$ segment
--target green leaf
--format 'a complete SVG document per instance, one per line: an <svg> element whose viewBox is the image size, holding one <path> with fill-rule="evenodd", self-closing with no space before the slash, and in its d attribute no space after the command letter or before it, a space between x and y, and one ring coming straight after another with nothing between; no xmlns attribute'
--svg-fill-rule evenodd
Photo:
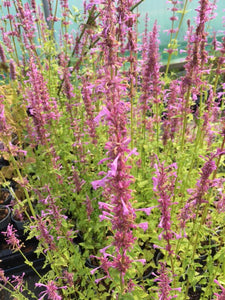
<svg viewBox="0 0 225 300"><path fill-rule="evenodd" d="M191 11L193 11L191 9L187 10L187 8L184 12L184 10L179 10L175 12L177 13L186 15L184 14L186 14L190 12Z"/></svg>
<svg viewBox="0 0 225 300"><path fill-rule="evenodd" d="M147 180L143 180L145 181L138 182L137 184L139 188L142 188L148 184L149 184L149 181Z"/></svg>

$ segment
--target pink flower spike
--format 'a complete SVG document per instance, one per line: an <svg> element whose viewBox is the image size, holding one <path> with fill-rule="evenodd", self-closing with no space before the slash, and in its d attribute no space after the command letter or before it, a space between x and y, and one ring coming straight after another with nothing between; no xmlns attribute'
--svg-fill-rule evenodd
<svg viewBox="0 0 225 300"><path fill-rule="evenodd" d="M15 290L16 289L20 292L22 293L23 291L23 285L24 283L23 278L25 274L23 271L22 275L16 275L18 276L12 275L13 280L11 282L16 284L15 286Z"/></svg>
<svg viewBox="0 0 225 300"><path fill-rule="evenodd" d="M14 226L9 224L7 227L7 231L6 232L2 232L2 234L6 237L6 241L8 245L10 245L11 248L12 246L12 250L17 250L22 248L23 244L20 244L20 242L18 238L17 237L17 233L16 235L17 230L14 228L12 227Z"/></svg>

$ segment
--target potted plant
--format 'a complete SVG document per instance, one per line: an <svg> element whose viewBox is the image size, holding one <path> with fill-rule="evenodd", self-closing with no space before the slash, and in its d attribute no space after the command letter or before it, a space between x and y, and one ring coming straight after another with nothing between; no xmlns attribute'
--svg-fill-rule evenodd
<svg viewBox="0 0 225 300"><path fill-rule="evenodd" d="M23 232L24 228L24 224L29 222L28 216L25 209L19 208L14 208L12 212L12 214L11 218L13 223L15 227L19 232Z"/></svg>

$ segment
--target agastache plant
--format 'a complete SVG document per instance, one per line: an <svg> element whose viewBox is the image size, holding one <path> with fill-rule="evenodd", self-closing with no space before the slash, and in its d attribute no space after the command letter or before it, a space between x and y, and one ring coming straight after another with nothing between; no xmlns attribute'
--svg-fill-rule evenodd
<svg viewBox="0 0 225 300"><path fill-rule="evenodd" d="M208 84L204 82L204 78L203 76L206 71L205 67L208 60L208 54L206 50L207 38L206 26L207 22L211 19L212 9L208 0L199 0L199 7L195 10L197 10L197 26L195 32L193 32L193 28L190 24L190 19L188 22L188 33L187 62L185 66L186 73L182 81L181 88L181 96L183 104L182 112L183 116L183 123L181 145L182 149L184 146L185 138L185 134L187 127L187 116L190 111L190 96L193 95L193 99L197 101L197 95L201 93L200 100L200 111L202 107L202 96L206 85Z"/></svg>
<svg viewBox="0 0 225 300"><path fill-rule="evenodd" d="M202 168L201 171L200 175L201 175L200 179L197 181L196 186L194 189L189 189L188 191L191 195L184 207L181 210L179 216L180 222L180 226L183 230L184 229L188 220L192 218L195 218L202 204L207 203L208 203L207 194L210 188L214 186L213 180L209 180L212 173L216 170L216 165L213 159L217 156L215 154L211 154L210 156Z"/></svg>
<svg viewBox="0 0 225 300"><path fill-rule="evenodd" d="M151 179L153 179L153 189L157 196L159 204L158 206L161 212L161 218L160 222L158 226L163 229L159 236L159 240L163 238L166 242L165 250L167 251L169 255L173 255L173 251L170 243L172 239L180 237L172 230L171 217L171 206L175 204L172 200L174 195L174 191L175 183L177 175L176 172L177 166L176 164L172 164L166 167L165 167L164 163L159 163L155 165L155 176Z"/></svg>
<svg viewBox="0 0 225 300"><path fill-rule="evenodd" d="M181 122L180 118L175 117L179 114L179 113L182 108L182 105L179 97L180 93L180 84L179 80L175 80L171 82L169 90L167 93L166 98L166 109L164 113L163 126L163 135L162 140L163 138L163 144L166 145L169 141L169 143L174 142L175 137L177 133L179 130Z"/></svg>
<svg viewBox="0 0 225 300"><path fill-rule="evenodd" d="M158 296L160 300L168 300L179 297L177 294L172 296L171 293L173 291L179 291L180 293L181 289L179 288L171 288L171 285L172 279L169 277L170 275L167 268L165 263L160 263L159 275L155 275L158 276L153 280L156 282L158 282L159 291L158 292Z"/></svg>
<svg viewBox="0 0 225 300"><path fill-rule="evenodd" d="M129 186L134 179L129 173L130 166L127 165L126 154L131 152L128 147L130 140L127 135L127 130L126 126L127 122L126 112L128 108L126 103L122 100L126 91L126 86L122 83L122 79L119 70L121 63L118 57L118 53L120 45L120 41L116 39L116 18L116 9L115 4L111 1L106 1L101 12L102 26L103 26L102 35L103 40L102 45L105 60L104 67L105 74L103 83L105 87L104 92L106 96L104 103L105 107L105 117L108 125L109 139L105 146L107 151L108 171L103 179L91 182L95 190L99 187L103 187L103 196L110 201L106 203L99 202L100 209L102 209L102 215L100 215L101 220L110 220L113 232L113 237L111 245L99 251L104 255L100 259L102 268L107 274L102 278L110 277L109 268L114 268L119 272L121 281L121 288L120 293L123 294L126 287L125 276L127 271L131 266L133 260L129 257L129 251L133 246L135 240L132 231L136 226L135 221L136 215L131 203L132 194ZM112 254L107 252L110 247L114 247ZM119 24L122 30L124 24ZM122 18L120 22L124 22Z"/></svg>
<svg viewBox="0 0 225 300"><path fill-rule="evenodd" d="M52 120L58 120L59 114L57 111L57 104L54 99L50 99L50 97L47 86L46 81L45 81L41 72L37 67L34 56L30 60L30 70L28 73L29 77L28 82L28 86L25 91L24 98L27 104L27 108L32 118L32 122L31 120L27 120L28 124L27 125L29 129L29 135L32 141L35 137L35 140L39 143L43 145L48 143L48 134L47 130L46 125L51 123ZM34 124L30 126L30 121Z"/></svg>
<svg viewBox="0 0 225 300"><path fill-rule="evenodd" d="M27 289L25 274L9 276L3 269L4 263L0 262L0 286L17 299L133 299L224 299L224 217L225 211L224 176L225 120L224 113L224 66L225 38L214 33L211 50L209 44L211 20L214 16L215 0L200 0L197 10L192 1L167 1L171 8L169 14L168 43L160 38L163 29L160 20L153 21L150 8L149 18L153 26L152 30L146 17L143 40L139 34L144 6L137 10L144 0L90 0L83 3L84 11L71 5L69 0L51 1L15 1L2 1L0 25L0 187L8 188L14 199L9 206L13 213L26 218L23 234L12 226L12 222L0 234L0 256L4 261L3 247L22 257L25 264L35 272L37 278L35 294ZM31 243L36 255L44 259L44 274L35 269L35 265L25 254ZM187 44L181 52L186 54L185 62L181 64L182 71L176 71L170 64L183 43L183 38ZM169 59L167 65L162 65L160 49L164 47ZM188 31L184 38L180 26ZM186 24L182 21L186 15L189 19ZM191 21L194 11L198 17Z"/></svg>

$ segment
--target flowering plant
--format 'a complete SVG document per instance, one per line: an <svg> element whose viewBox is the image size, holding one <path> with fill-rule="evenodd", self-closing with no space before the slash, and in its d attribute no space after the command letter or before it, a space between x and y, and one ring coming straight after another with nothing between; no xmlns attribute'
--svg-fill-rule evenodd
<svg viewBox="0 0 225 300"><path fill-rule="evenodd" d="M178 51L178 34L190 0L184 1L180 17L177 13L179 1L169 0L172 9L170 36L167 52L168 60L163 72L160 58L157 21L149 32L147 16L145 30L141 37L137 34L138 14L136 9L144 1L128 0L96 0L84 1L83 13L76 9L72 12L67 0L55 1L43 1L44 10L34 1L24 3L20 0L2 2L6 14L1 18L0 29L1 33L0 56L2 67L0 97L0 146L1 162L5 162L0 168L1 185L7 187L13 195L14 202L8 205L25 209L29 222L24 225L25 238L21 241L15 228L10 223L1 234L2 239L13 252L18 252L37 277L34 292L27 287L25 274L8 277L0 268L0 286L17 299L174 299L222 299L224 292L224 216L225 210L224 181L225 127L224 104L224 69L225 37L218 41L214 35L209 52L210 41L207 30L207 23L214 17L215 1L200 0L195 27L188 20L186 39L186 56L182 72L172 73L171 59ZM26 243L34 238L37 242L36 255L44 258L43 271L38 270L26 256ZM76 24L77 31L70 31L71 23ZM60 37L56 28L60 24Z"/></svg>

